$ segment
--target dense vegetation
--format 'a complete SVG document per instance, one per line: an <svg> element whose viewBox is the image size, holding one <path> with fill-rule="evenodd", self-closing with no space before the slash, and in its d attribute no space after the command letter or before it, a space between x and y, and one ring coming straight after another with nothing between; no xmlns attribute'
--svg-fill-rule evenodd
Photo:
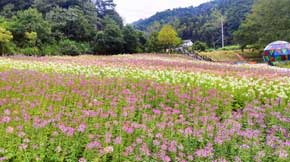
<svg viewBox="0 0 290 162"><path fill-rule="evenodd" d="M246 20L242 24L237 32L235 32L236 39L241 46L244 47L247 45L253 45L258 48L264 47L267 44L275 40L283 40L290 41L290 14L289 10L290 6L290 0L279 0L278 2L275 0L257 0L253 7L252 14L248 15Z"/></svg>
<svg viewBox="0 0 290 162"><path fill-rule="evenodd" d="M233 65L193 61L184 56L153 55L92 56L70 57L20 57L0 58L0 161L15 162L21 161L56 162L62 161L73 162L205 162L290 162L290 156L290 72L284 70L266 66Z"/></svg>
<svg viewBox="0 0 290 162"><path fill-rule="evenodd" d="M289 14L290 0L282 0L278 3L273 0L214 0L196 7L182 8L160 12L150 18L133 23L133 26L128 25L124 25L122 19L116 11L114 1L112 0L60 0L56 1L46 0L26 0L10 1L6 0L0 2L0 54L53 55L105 54L135 53L146 52L163 52L167 49L173 49L181 44L182 40L189 39L193 41L195 45L189 50L203 51L209 48L217 49L222 46L222 25L224 30L224 45L232 45L236 44L244 48L249 45L260 49L272 41L281 40L289 41L290 19Z"/></svg>
<svg viewBox="0 0 290 162"><path fill-rule="evenodd" d="M77 55L81 53L99 53L103 54L122 53L129 53L142 52L146 40L141 32L137 31L129 26L124 26L121 18L115 10L115 5L112 0L60 0L56 1L46 0L20 0L10 1L6 0L0 2L0 37L2 38L0 43L1 47L1 53L9 54L18 53L30 55L53 55L66 54ZM131 45L133 41L136 45Z"/></svg>
<svg viewBox="0 0 290 162"><path fill-rule="evenodd" d="M245 18L247 14L251 11L252 5L254 0L215 0L201 5L197 7L181 8L160 12L153 16L147 19L136 22L134 24L135 27L148 33L151 33L155 31L160 29L164 24L169 24L173 25L182 39L190 39L194 41L200 41L205 42L211 47L215 48L221 46L221 19L223 19L224 26L225 32L225 44L228 45L233 44L233 32L237 30L242 22Z"/></svg>

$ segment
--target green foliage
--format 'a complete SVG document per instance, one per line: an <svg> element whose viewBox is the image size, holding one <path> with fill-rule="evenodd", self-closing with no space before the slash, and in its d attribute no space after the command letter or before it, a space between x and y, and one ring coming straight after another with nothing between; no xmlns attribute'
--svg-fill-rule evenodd
<svg viewBox="0 0 290 162"><path fill-rule="evenodd" d="M179 38L177 33L171 25L165 25L158 34L158 37L157 37L159 44L163 47L165 48L163 49L171 48L175 47L181 43L181 39Z"/></svg>
<svg viewBox="0 0 290 162"><path fill-rule="evenodd" d="M70 55L74 56L82 54L89 54L93 53L90 44L86 43L82 43L73 41L66 39L53 44L47 44L42 46L41 50L41 54L44 55L52 56L61 55Z"/></svg>
<svg viewBox="0 0 290 162"><path fill-rule="evenodd" d="M128 25L124 27L123 30L124 47L124 52L127 53L136 53L138 52L139 42L138 34L136 30L134 30L134 28Z"/></svg>
<svg viewBox="0 0 290 162"><path fill-rule="evenodd" d="M225 39L225 45L233 44L233 32L237 30L242 22L246 16L251 10L254 0L213 0L196 7L180 8L159 12L153 16L147 19L141 20L134 23L135 27L150 34L154 31L159 31L161 26L167 24L171 24L177 31L180 37L184 40L191 39L193 42L198 41L206 42L209 47L216 48L221 47L221 29L220 25L221 15L224 19Z"/></svg>
<svg viewBox="0 0 290 162"><path fill-rule="evenodd" d="M35 32L37 36L37 40L36 41L40 43L46 42L49 38L51 33L51 27L49 22L45 20L44 19L42 15L38 10L31 8L30 9L22 11L18 11L16 16L12 17L14 22L11 28L13 34L17 43L21 46L26 46L30 44L25 44L24 40L26 39L25 34L26 32L31 33L31 32Z"/></svg>
<svg viewBox="0 0 290 162"><path fill-rule="evenodd" d="M11 31L14 37L13 41L18 47L17 53L23 53L30 56L33 51L39 53L36 48L40 49L42 55L51 55L62 54L77 55L83 53L102 53L104 50L111 54L119 53L128 51L130 53L142 51L145 49L143 48L145 37L133 28L132 33L128 32L127 28L122 29L123 27L123 20L115 10L115 5L113 0L59 0L55 1L49 0L25 0L11 1L5 0L0 2L0 26ZM97 40L97 34L99 35L103 32L110 37L105 41L111 43L105 45L108 47L100 47L101 42ZM127 42L127 49L123 49L124 40L123 39L123 33L129 34L124 38ZM93 51L91 46L96 46L96 43L102 51ZM134 42L130 39L136 40L131 48L128 44ZM112 28L108 29L110 24L114 24ZM58 43L65 45L65 47L61 47ZM112 44L113 50L109 49Z"/></svg>
<svg viewBox="0 0 290 162"><path fill-rule="evenodd" d="M106 18L106 26L104 30L105 31L98 32L96 39L95 51L100 54L115 54L122 53L123 51L124 45L124 41L122 32L120 28L112 19L108 18Z"/></svg>
<svg viewBox="0 0 290 162"><path fill-rule="evenodd" d="M28 41L28 44L31 46L35 46L36 45L37 37L37 33L35 32L25 32L25 37Z"/></svg>
<svg viewBox="0 0 290 162"><path fill-rule="evenodd" d="M206 43L199 41L195 41L197 42L194 42L192 46L192 50L199 51L205 51L208 47Z"/></svg>
<svg viewBox="0 0 290 162"><path fill-rule="evenodd" d="M40 48L34 47L27 47L25 48L19 49L19 53L24 55L31 56L40 56L41 54L40 50L38 49Z"/></svg>
<svg viewBox="0 0 290 162"><path fill-rule="evenodd" d="M93 23L92 25L90 22L85 16L84 12L78 8L71 8L67 9L59 8L55 8L49 12L46 17L49 22L51 22L52 26L52 30L55 35L54 35L57 39L61 39L64 37L66 37L73 40L82 41L88 41L92 39L94 37L96 25L95 27Z"/></svg>
<svg viewBox="0 0 290 162"><path fill-rule="evenodd" d="M0 27L0 43L7 43L13 39L13 37L10 31L8 31L4 28Z"/></svg>
<svg viewBox="0 0 290 162"><path fill-rule="evenodd" d="M42 54L44 55L53 56L58 55L62 55L60 46L56 44L45 44L47 45L43 45L41 49Z"/></svg>
<svg viewBox="0 0 290 162"><path fill-rule="evenodd" d="M218 50L229 51L234 50L238 50L242 48L238 45L232 45L230 46L226 46L223 48L218 49Z"/></svg>
<svg viewBox="0 0 290 162"><path fill-rule="evenodd" d="M4 28L0 26L0 54L3 55L6 50L5 49L7 48L7 44L13 39L13 37L10 31L8 31Z"/></svg>
<svg viewBox="0 0 290 162"><path fill-rule="evenodd" d="M158 52L160 51L160 47L158 41L158 32L153 32L149 37L148 41L146 45L148 49L147 48L148 52Z"/></svg>
<svg viewBox="0 0 290 162"><path fill-rule="evenodd" d="M243 23L239 29L235 34L235 39L243 48L247 45L254 45L261 48L265 46L269 43L273 41L280 40L289 40L290 36L290 21L289 9L290 5L289 0L281 0L278 2L274 0L257 0L253 8L252 12Z"/></svg>
<svg viewBox="0 0 290 162"><path fill-rule="evenodd" d="M68 55L75 56L80 55L82 51L81 50L78 46L78 43L74 41L68 39L64 39L66 40L63 40L59 42L60 50L60 54L64 55Z"/></svg>

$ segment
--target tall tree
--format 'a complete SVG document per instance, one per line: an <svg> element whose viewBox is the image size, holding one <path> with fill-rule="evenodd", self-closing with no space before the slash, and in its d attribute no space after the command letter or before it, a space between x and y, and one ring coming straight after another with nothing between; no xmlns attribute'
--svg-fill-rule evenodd
<svg viewBox="0 0 290 162"><path fill-rule="evenodd" d="M4 54L6 44L10 42L13 38L12 34L11 33L11 32L0 26L0 54L3 55L3 52Z"/></svg>
<svg viewBox="0 0 290 162"><path fill-rule="evenodd" d="M189 39L193 41L199 41L206 42L208 46L217 48L222 46L221 18L219 16L217 19L215 12L219 12L226 18L224 21L224 41L226 45L234 43L233 38L233 32L237 30L244 19L245 19L246 15L250 13L254 0L212 0L197 7L180 8L159 12L152 16L147 19L140 20L134 23L133 23L136 28L146 32L150 34L151 32L161 30L155 27L162 26L165 24L171 24L177 31L179 35L182 39Z"/></svg>
<svg viewBox="0 0 290 162"><path fill-rule="evenodd" d="M124 52L127 53L137 53L138 51L138 49L139 43L137 30L136 32L133 27L128 25L124 27L123 30L124 47Z"/></svg>
<svg viewBox="0 0 290 162"><path fill-rule="evenodd" d="M160 48L160 46L158 42L158 32L152 32L149 37L146 45L148 53L149 52L159 52Z"/></svg>
<svg viewBox="0 0 290 162"><path fill-rule="evenodd" d="M82 10L77 7L72 8L71 6L69 9L57 8L55 8L47 14L47 20L51 21L52 26L52 30L58 35L55 36L59 36L63 37L64 36L70 39L81 41L88 41L92 39L95 35L95 31L97 30L94 25L87 19Z"/></svg>
<svg viewBox="0 0 290 162"><path fill-rule="evenodd" d="M111 19L107 17L105 20L106 24L104 31L99 31L96 37L96 42L95 40L96 45L95 49L98 54L119 54L123 52L123 48L124 42L122 32L119 26Z"/></svg>
<svg viewBox="0 0 290 162"><path fill-rule="evenodd" d="M177 33L171 25L165 25L161 30L158 35L158 40L159 44L163 46L164 49L172 48L180 44L181 43L181 39L179 38Z"/></svg>
<svg viewBox="0 0 290 162"><path fill-rule="evenodd" d="M36 9L34 9L30 8L30 9L22 11L18 11L16 16L12 17L14 22L11 28L12 28L13 36L14 34L16 40L20 45L24 45L22 40L26 39L25 38L25 32L36 32L38 37L37 37L38 42L41 43L47 41L50 37L51 31L51 27L49 23L45 20L44 19L41 13Z"/></svg>
<svg viewBox="0 0 290 162"><path fill-rule="evenodd" d="M121 17L116 11L115 9L116 5L113 0L94 0L98 15L99 16L102 18L108 17L115 21L117 24L118 25L121 27L123 26L123 21Z"/></svg>
<svg viewBox="0 0 290 162"><path fill-rule="evenodd" d="M258 47L263 47L267 44L273 41L278 40L283 40L290 41L290 13L289 15L290 1L288 0L279 0L279 2L276 0L257 0L253 8L252 12L243 23L235 34L237 42L244 47L247 45L255 45Z"/></svg>
<svg viewBox="0 0 290 162"><path fill-rule="evenodd" d="M97 11L99 15L104 17L112 13L113 12L114 12L116 4L112 1L114 0L95 0L95 4L97 9Z"/></svg>

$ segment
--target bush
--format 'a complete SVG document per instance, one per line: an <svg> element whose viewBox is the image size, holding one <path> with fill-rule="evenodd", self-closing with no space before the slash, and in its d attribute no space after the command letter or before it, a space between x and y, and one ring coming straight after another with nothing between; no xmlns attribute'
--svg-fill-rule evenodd
<svg viewBox="0 0 290 162"><path fill-rule="evenodd" d="M205 51L208 47L206 43L199 41L198 41L194 42L194 44L192 46L192 50L199 51Z"/></svg>
<svg viewBox="0 0 290 162"><path fill-rule="evenodd" d="M78 46L78 43L74 41L67 39L63 40L59 42L60 49L60 53L64 55L68 55L75 56L80 55L82 51L81 50Z"/></svg>
<svg viewBox="0 0 290 162"><path fill-rule="evenodd" d="M28 48L24 48L20 49L18 53L23 54L29 56L40 56L41 54L40 50L38 49L40 48L34 47L26 47Z"/></svg>
<svg viewBox="0 0 290 162"><path fill-rule="evenodd" d="M51 45L46 45L41 48L41 51L43 55L53 56L57 55L61 55L62 54L60 50L60 46L56 45L58 44L53 44Z"/></svg>
<svg viewBox="0 0 290 162"><path fill-rule="evenodd" d="M2 54L7 55L12 55L16 54L18 49L17 48L16 44L15 44L12 42L7 42L9 43L2 44L0 45L1 51Z"/></svg>
<svg viewBox="0 0 290 162"><path fill-rule="evenodd" d="M234 45L230 46L226 46L223 48L217 49L220 50L228 51L231 50L239 50L242 48L238 45Z"/></svg>
<svg viewBox="0 0 290 162"><path fill-rule="evenodd" d="M79 50L80 48L81 54L93 54L94 53L92 48L90 44L88 43L81 43L79 44L78 45Z"/></svg>

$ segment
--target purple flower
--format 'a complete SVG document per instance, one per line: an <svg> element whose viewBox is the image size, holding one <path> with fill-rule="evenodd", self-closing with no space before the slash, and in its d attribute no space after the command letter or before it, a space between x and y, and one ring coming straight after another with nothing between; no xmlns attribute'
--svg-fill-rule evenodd
<svg viewBox="0 0 290 162"><path fill-rule="evenodd" d="M203 149L196 150L195 155L196 153L196 156L200 157L204 157L204 158L213 156L213 147L211 143L208 143L206 147Z"/></svg>
<svg viewBox="0 0 290 162"><path fill-rule="evenodd" d="M163 156L162 157L162 161L165 162L170 162L171 160L169 156L165 155Z"/></svg>
<svg viewBox="0 0 290 162"><path fill-rule="evenodd" d="M10 126L6 128L6 133L11 134L14 132L14 128Z"/></svg>
<svg viewBox="0 0 290 162"><path fill-rule="evenodd" d="M100 148L101 146L101 144L97 141L92 141L94 142L90 142L89 145L88 143L86 147L89 149Z"/></svg>
<svg viewBox="0 0 290 162"><path fill-rule="evenodd" d="M154 109L152 110L154 114L159 115L161 114L161 111L157 109Z"/></svg>
<svg viewBox="0 0 290 162"><path fill-rule="evenodd" d="M17 147L21 150L26 150L28 147L28 145L26 144L21 144Z"/></svg>
<svg viewBox="0 0 290 162"><path fill-rule="evenodd" d="M287 159L288 157L288 152L286 150L282 150L282 149L278 151L278 155L280 159Z"/></svg>
<svg viewBox="0 0 290 162"><path fill-rule="evenodd" d="M80 162L86 162L88 161L84 158L81 158L77 161Z"/></svg>
<svg viewBox="0 0 290 162"><path fill-rule="evenodd" d="M118 136L120 137L118 137L114 140L114 144L118 145L122 143L122 137Z"/></svg>
<svg viewBox="0 0 290 162"><path fill-rule="evenodd" d="M2 123L9 123L11 120L12 119L8 116L4 116L1 120Z"/></svg>
<svg viewBox="0 0 290 162"><path fill-rule="evenodd" d="M81 133L85 132L87 126L85 126L87 125L83 123L81 124L80 124L78 128L78 132L82 132Z"/></svg>
<svg viewBox="0 0 290 162"><path fill-rule="evenodd" d="M184 135L191 135L193 132L192 127L187 127L184 131Z"/></svg>

